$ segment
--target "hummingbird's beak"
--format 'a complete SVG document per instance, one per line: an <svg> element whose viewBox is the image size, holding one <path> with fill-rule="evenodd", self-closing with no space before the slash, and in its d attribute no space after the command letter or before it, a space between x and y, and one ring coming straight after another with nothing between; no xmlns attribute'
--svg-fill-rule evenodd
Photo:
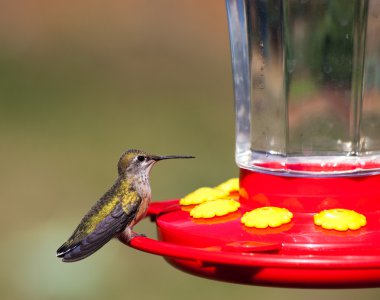
<svg viewBox="0 0 380 300"><path fill-rule="evenodd" d="M172 155L170 156L152 156L151 158L156 161L158 161L168 159L181 159L196 158L193 156L184 156L176 155Z"/></svg>

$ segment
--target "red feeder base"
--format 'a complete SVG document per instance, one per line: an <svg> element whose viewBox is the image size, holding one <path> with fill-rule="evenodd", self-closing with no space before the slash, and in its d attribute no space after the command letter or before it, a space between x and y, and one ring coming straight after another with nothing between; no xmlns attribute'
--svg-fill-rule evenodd
<svg viewBox="0 0 380 300"><path fill-rule="evenodd" d="M159 240L142 237L137 237L131 240L129 245L137 249L164 256L169 263L184 271L209 278L239 283L261 285L291 287L349 288L358 287L380 287L380 188L380 175L349 178L345 177L335 178L300 178L282 177L241 170L241 183L240 211L226 216L200 220L191 218L186 208L180 207L177 200L153 203L148 212L156 221ZM367 225L359 230L342 232L323 229L313 223L313 215L322 209L341 208L352 209L365 215L367 219ZM245 227L240 220L243 213L262 206L273 206L284 207L293 212L293 221L278 228L254 229Z"/></svg>

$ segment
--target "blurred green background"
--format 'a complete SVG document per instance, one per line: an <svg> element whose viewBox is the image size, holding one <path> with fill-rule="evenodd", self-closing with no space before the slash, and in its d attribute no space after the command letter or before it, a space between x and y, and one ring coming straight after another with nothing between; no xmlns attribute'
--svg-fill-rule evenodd
<svg viewBox="0 0 380 300"><path fill-rule="evenodd" d="M116 178L116 162L126 148L139 148L159 154L190 154L198 157L194 161L169 161L156 166L151 177L154 200L180 197L200 186L213 185L238 174L234 161L234 123L232 82L224 1L125 0L99 1L0 0L0 75L1 187L0 192L2 212L1 217L0 299L213 299L247 298L264 299L379 299L380 289L344 290L299 290L246 286L212 281L185 274L169 266L162 258L136 251L114 241L86 260L73 264L65 264L55 257L55 251L71 233L83 215ZM143 221L135 230L155 236L153 224Z"/></svg>

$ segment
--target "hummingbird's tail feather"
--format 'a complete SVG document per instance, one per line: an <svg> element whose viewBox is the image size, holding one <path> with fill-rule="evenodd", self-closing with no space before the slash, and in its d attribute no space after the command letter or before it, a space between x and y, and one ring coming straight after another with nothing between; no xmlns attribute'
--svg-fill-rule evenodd
<svg viewBox="0 0 380 300"><path fill-rule="evenodd" d="M59 247L56 253L56 256L60 258L62 257L68 252L74 249L77 245L74 245L74 247L71 243L71 240L66 241L63 245Z"/></svg>
<svg viewBox="0 0 380 300"><path fill-rule="evenodd" d="M89 256L94 253L106 244L110 240L113 238L113 235L105 235L100 238L99 237L95 238L93 235L89 235L78 244L69 248L65 252L65 244L57 250L57 257L61 257L63 262L74 262L85 258Z"/></svg>
<svg viewBox="0 0 380 300"><path fill-rule="evenodd" d="M127 215L123 210L120 204L115 207L113 211L97 224L95 228L88 233L83 233L80 225L69 240L60 247L57 251L57 257L61 257L63 262L74 262L85 258L97 251L120 232L124 230L129 223L133 220L134 214Z"/></svg>

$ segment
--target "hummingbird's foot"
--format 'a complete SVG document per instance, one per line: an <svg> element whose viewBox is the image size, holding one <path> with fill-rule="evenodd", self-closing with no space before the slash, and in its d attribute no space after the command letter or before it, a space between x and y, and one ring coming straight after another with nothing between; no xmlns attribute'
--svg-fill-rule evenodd
<svg viewBox="0 0 380 300"><path fill-rule="evenodd" d="M138 237L145 237L147 236L143 234L139 234L135 232L133 232L130 228L126 228L126 230L118 235L117 238L122 242L126 244L128 244L133 238Z"/></svg>
<svg viewBox="0 0 380 300"><path fill-rule="evenodd" d="M146 235L144 234L139 234L131 231L129 235L124 237L125 240L127 244L128 243L134 238L137 237L146 237Z"/></svg>
<svg viewBox="0 0 380 300"><path fill-rule="evenodd" d="M140 233L131 232L130 240L136 237L148 237L144 234L138 234Z"/></svg>
<svg viewBox="0 0 380 300"><path fill-rule="evenodd" d="M143 237L146 237L146 235L144 234L134 232L130 229L123 232L117 236L118 239L125 244L127 244L134 238L139 236Z"/></svg>

